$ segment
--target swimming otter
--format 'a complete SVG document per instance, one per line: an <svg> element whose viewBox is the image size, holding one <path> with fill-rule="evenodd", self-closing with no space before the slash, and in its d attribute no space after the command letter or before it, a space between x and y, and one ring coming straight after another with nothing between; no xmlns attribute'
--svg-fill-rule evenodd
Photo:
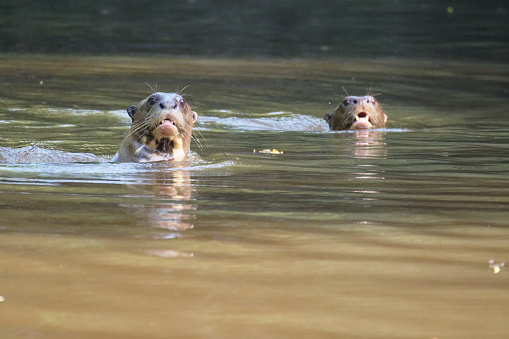
<svg viewBox="0 0 509 339"><path fill-rule="evenodd" d="M347 96L343 101L336 109L333 113L326 114L324 118L328 123L331 130L363 129L372 128L384 128L386 125L387 117L376 100L373 96L368 95L363 97Z"/></svg>
<svg viewBox="0 0 509 339"><path fill-rule="evenodd" d="M192 128L198 117L197 113L193 111L181 95L174 93L164 93L158 92L152 94L143 100L136 106L131 106L126 110L132 121L132 125L118 152L113 157L112 162L133 162L170 161L181 161L190 150L190 145L192 133Z"/></svg>

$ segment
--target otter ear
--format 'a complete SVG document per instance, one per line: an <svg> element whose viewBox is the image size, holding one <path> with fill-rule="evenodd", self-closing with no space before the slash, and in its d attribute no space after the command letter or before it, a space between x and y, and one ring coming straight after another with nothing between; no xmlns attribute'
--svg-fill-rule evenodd
<svg viewBox="0 0 509 339"><path fill-rule="evenodd" d="M196 123L196 122L198 118L198 114L194 111L192 111L193 124Z"/></svg>
<svg viewBox="0 0 509 339"><path fill-rule="evenodd" d="M332 116L332 113L329 113L325 115L324 118L326 122L330 125L330 121Z"/></svg>
<svg viewBox="0 0 509 339"><path fill-rule="evenodd" d="M133 119L137 111L137 106L130 106L127 108L127 112L129 116L130 116L132 120Z"/></svg>

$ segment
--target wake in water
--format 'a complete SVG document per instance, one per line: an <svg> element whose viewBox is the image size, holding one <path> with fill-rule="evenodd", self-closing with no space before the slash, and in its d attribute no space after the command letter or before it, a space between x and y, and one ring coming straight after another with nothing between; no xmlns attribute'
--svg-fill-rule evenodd
<svg viewBox="0 0 509 339"><path fill-rule="evenodd" d="M329 129L324 119L320 119L315 117L298 114L290 114L283 112L267 113L267 117L254 118L234 117L227 117L223 118L219 117L204 116L200 116L199 121L198 129L205 130L221 128L249 131L285 131L308 132L319 132L328 131ZM225 111L227 113L234 113Z"/></svg>
<svg viewBox="0 0 509 339"><path fill-rule="evenodd" d="M117 182L136 184L145 182L138 175L149 173L171 173L177 171L203 171L219 169L236 165L233 161L228 160L214 163L202 160L198 154L191 152L187 159L174 167L165 162L137 163L112 163L109 157L101 157L87 153L73 153L43 148L36 146L27 146L19 148L0 147L0 171L4 173L35 173L44 174L44 178L38 177L34 179L36 183L45 182L49 183L66 182L89 182L98 180L103 183L119 183ZM10 175L0 179L0 182L9 182Z"/></svg>
<svg viewBox="0 0 509 339"><path fill-rule="evenodd" d="M196 130L228 129L244 131L278 131L285 132L289 131L298 132L321 132L344 133L350 133L355 132L350 130L336 131L331 131L328 125L324 119L306 115L298 114L294 114L282 112L267 113L267 116L258 118L232 117L222 117L200 116ZM383 128L374 130L393 132L403 132L408 130L397 128ZM219 113L228 113L233 115L233 112L225 111Z"/></svg>
<svg viewBox="0 0 509 339"><path fill-rule="evenodd" d="M216 130L259 131L304 132L318 132L349 133L353 131L330 131L325 119L306 115L283 112L274 112L268 113L261 117L245 117L230 111L222 110L215 112L220 116L200 116L198 123L195 129L199 131ZM88 153L75 153L43 148L34 145L18 148L4 147L0 147L0 164L54 164L77 163L103 163L111 161L111 157L103 157ZM74 114L105 114L104 112L96 111L79 111L69 110ZM118 116L124 118L125 111L110 111L106 114ZM407 130L403 129L382 129L382 131L393 132L403 132Z"/></svg>
<svg viewBox="0 0 509 339"><path fill-rule="evenodd" d="M82 163L103 162L110 161L108 159L88 153L73 153L43 148L36 146L24 146L26 147L18 148L0 147L0 163L12 164L57 163Z"/></svg>

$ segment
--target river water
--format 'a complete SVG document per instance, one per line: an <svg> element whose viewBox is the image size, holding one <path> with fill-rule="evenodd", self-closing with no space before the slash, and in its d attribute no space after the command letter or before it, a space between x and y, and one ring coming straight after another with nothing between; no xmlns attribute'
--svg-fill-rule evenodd
<svg viewBox="0 0 509 339"><path fill-rule="evenodd" d="M502 263L509 261L509 85L509 71L506 64L402 59L233 59L6 55L0 59L0 337L5 338L318 338L505 338L509 336L509 272ZM155 91L181 91L199 116L190 158L178 166L163 164L109 164L130 124L125 109ZM324 114L332 111L345 95L364 95L371 88L390 118L386 130L331 133L323 120ZM259 154L262 149L278 149L282 154Z"/></svg>

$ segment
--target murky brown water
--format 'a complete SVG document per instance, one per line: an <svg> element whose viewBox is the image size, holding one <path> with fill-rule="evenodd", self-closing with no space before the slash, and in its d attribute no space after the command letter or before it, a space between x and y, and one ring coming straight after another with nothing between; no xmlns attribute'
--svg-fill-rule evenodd
<svg viewBox="0 0 509 339"><path fill-rule="evenodd" d="M106 57L3 56L0 65L0 338L225 338L344 338L355 337L390 338L506 338L509 334L509 271L499 263L509 261L509 165L508 70L506 65L415 60L243 60ZM162 164L111 164L106 161L115 153L129 122L125 108L151 93L145 82L165 92L185 88L186 99L200 115L196 130L202 146L191 145L197 156L175 169ZM386 130L355 133L329 132L321 118L343 98L343 88L355 96L373 88L391 120ZM252 153L265 147L285 151L280 155Z"/></svg>

